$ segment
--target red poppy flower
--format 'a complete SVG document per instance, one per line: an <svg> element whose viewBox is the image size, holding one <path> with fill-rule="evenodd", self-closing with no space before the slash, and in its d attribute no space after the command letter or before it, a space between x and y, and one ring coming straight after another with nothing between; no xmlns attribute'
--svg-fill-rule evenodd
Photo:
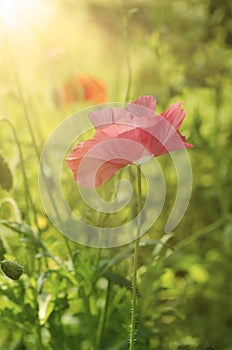
<svg viewBox="0 0 232 350"><path fill-rule="evenodd" d="M187 143L185 138L178 130L185 116L185 112L182 108L182 103L171 104L167 110L158 115L155 114L156 100L151 96L141 96L135 101L127 105L125 110L118 108L108 108L94 112L89 113L89 118L96 130L92 139L79 143L72 151L66 160L68 166L72 169L75 181L84 186L91 188L100 186L114 175L120 169L131 164L140 164L150 159L175 150L191 147L193 146Z"/></svg>
<svg viewBox="0 0 232 350"><path fill-rule="evenodd" d="M60 90L61 105L68 105L75 102L82 100L88 101L94 103L105 103L107 100L107 92L105 84L100 80L94 77L87 75L78 75L77 77L71 78L64 82Z"/></svg>
<svg viewBox="0 0 232 350"><path fill-rule="evenodd" d="M83 96L85 100L90 101L96 103L103 103L107 102L108 96L107 97L107 92L105 84L100 80L91 76L85 75L78 75L76 79L78 85L82 87L84 96Z"/></svg>

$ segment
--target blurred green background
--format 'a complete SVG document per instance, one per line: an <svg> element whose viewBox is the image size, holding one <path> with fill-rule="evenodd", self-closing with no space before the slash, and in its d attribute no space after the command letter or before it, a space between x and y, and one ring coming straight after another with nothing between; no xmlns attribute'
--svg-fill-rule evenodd
<svg viewBox="0 0 232 350"><path fill-rule="evenodd" d="M175 198L176 187L175 170L168 155L159 160L165 175L167 190L165 205L158 221L143 238L139 254L137 336L136 349L185 350L203 350L210 346L217 350L232 350L232 244L231 187L232 93L232 3L228 0L130 0L126 1L84 0L1 0L0 7L0 258L20 262L25 268L20 280L14 281L0 274L0 347L7 350L20 349L114 350L127 349L130 319L131 272L133 245L104 250L83 247L65 239L50 223L41 205L38 187L39 157L46 140L57 125L69 115L93 104L104 102L126 102L149 93L157 98L159 113L171 104L182 100L187 116L181 131L195 147L189 151L193 173L193 188L191 200L185 216L172 233L164 234L164 227ZM71 174L65 175L66 193L71 205L75 206L75 199L72 195L73 186ZM97 223L98 217L86 212L86 220ZM112 186L114 179L101 190L103 196ZM127 211L120 221L126 220ZM84 212L81 204L77 210Z"/></svg>

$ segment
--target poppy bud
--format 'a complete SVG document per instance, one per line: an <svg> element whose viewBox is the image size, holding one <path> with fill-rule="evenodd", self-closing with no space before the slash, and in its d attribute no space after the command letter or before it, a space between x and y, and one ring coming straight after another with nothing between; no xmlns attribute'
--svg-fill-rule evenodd
<svg viewBox="0 0 232 350"><path fill-rule="evenodd" d="M12 279L13 280L18 280L22 274L23 272L23 266L18 263L18 262L8 260L4 260L0 262L2 271L6 274L6 276Z"/></svg>
<svg viewBox="0 0 232 350"><path fill-rule="evenodd" d="M0 239L0 260L3 260L4 259L4 255L6 252L6 251L5 247L1 238Z"/></svg>

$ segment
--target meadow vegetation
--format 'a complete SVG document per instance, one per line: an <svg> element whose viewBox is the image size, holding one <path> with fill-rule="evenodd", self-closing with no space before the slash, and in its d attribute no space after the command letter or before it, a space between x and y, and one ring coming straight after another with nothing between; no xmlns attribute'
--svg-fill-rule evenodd
<svg viewBox="0 0 232 350"><path fill-rule="evenodd" d="M176 180L175 169L169 155L158 158L166 183L166 195L164 207L157 221L141 239L138 260L138 297L135 350L203 350L210 346L217 350L232 350L232 264L232 223L231 208L232 188L231 184L232 158L231 152L232 124L231 84L232 80L232 6L230 0L131 0L125 1L87 0L32 0L29 5L25 0L17 7L0 5L0 259L18 263L15 279L8 278L4 273L7 267L3 264L0 279L0 348L8 350L127 350L131 313L131 281L134 243L119 247L104 249L82 246L64 237L48 219L41 203L38 182L40 156L46 141L55 128L68 116L94 104L104 102L128 102L142 95L152 94L157 99L159 113L171 104L182 100L187 115L181 131L195 147L188 151L191 160L193 176L192 196L187 211L178 226L170 233L163 232L176 195ZM137 205L133 196L130 205L119 215L100 215L85 207L78 196L71 172L64 163L62 170L62 184L64 193L70 207L90 223L110 227L126 222L131 209ZM88 97L81 79L96 79L101 94L95 91ZM113 195L112 190L115 182L114 177L99 189L101 196L106 199ZM21 277L17 279L21 264L25 268ZM135 169L131 167L130 180L135 176ZM128 172L124 168L122 175L128 177ZM159 190L154 182L154 193ZM142 194L146 194L145 181Z"/></svg>

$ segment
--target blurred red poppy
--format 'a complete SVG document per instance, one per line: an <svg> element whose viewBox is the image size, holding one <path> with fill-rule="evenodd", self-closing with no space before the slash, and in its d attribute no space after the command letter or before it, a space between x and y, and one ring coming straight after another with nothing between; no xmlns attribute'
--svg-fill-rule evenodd
<svg viewBox="0 0 232 350"><path fill-rule="evenodd" d="M97 78L87 75L78 75L77 77L71 78L64 82L61 88L59 93L60 97L60 105L64 106L79 101L84 101L82 100L88 101L92 103L104 103L108 100L107 94L107 90L105 85L102 81Z"/></svg>
<svg viewBox="0 0 232 350"><path fill-rule="evenodd" d="M96 130L92 139L79 143L72 151L66 160L68 166L72 169L75 181L83 186L91 188L100 186L114 175L119 169L131 164L140 164L154 157L177 150L193 146L186 142L185 138L178 130L185 116L185 112L182 108L182 103L171 104L167 110L158 115L155 114L156 100L151 96L141 96L135 101L127 105L125 110L118 108L108 108L89 113L89 118Z"/></svg>

